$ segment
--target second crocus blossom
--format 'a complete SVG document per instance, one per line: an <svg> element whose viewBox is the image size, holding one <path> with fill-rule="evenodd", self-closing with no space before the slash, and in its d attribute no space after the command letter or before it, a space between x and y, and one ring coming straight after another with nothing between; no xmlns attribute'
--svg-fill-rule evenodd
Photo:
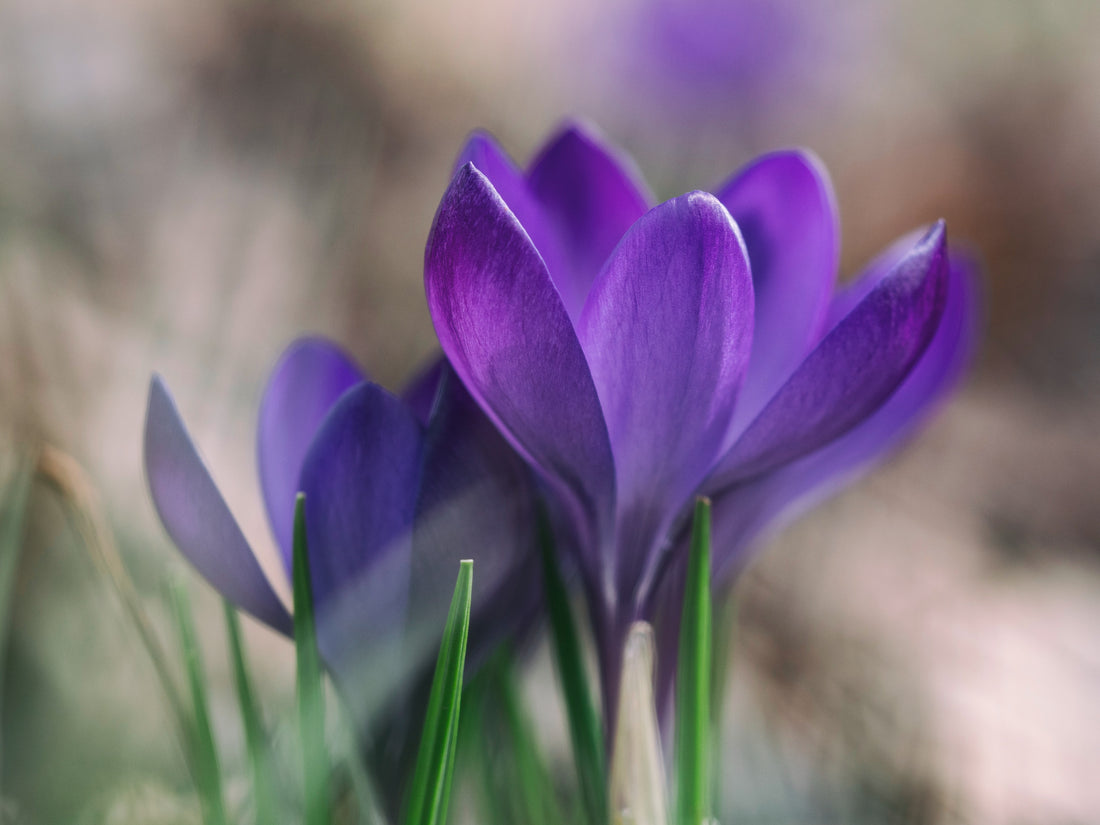
<svg viewBox="0 0 1100 825"><path fill-rule="evenodd" d="M598 641L605 705L612 714L623 641L633 620L652 618L665 600L666 582L675 577L690 501L700 491L714 498L714 562L719 579L733 570L746 544L761 527L752 508L763 503L768 518L879 455L941 395L969 351L970 276L963 264L951 265L942 222L883 258L850 288L837 291L838 226L831 188L819 162L803 152L779 152L757 160L713 194L694 192L651 208L632 171L589 134L569 127L547 145L526 173L520 172L488 136L474 136L438 211L427 247L425 277L430 310L445 353L477 402L542 478L560 515L559 534L576 552Z"/></svg>
<svg viewBox="0 0 1100 825"><path fill-rule="evenodd" d="M258 460L265 503L286 576L290 576L294 502L299 490L306 494L306 520L319 647L336 683L360 724L370 728L379 711L407 693L432 664L459 558L477 559L470 656L529 620L540 592L533 578L532 500L527 471L442 361L416 380L401 399L369 380L338 346L310 337L290 346L271 375L261 406L258 434ZM176 545L205 578L230 601L282 633L291 633L291 616L269 582L192 441L163 382L155 377L150 386L145 435L145 469L157 512Z"/></svg>

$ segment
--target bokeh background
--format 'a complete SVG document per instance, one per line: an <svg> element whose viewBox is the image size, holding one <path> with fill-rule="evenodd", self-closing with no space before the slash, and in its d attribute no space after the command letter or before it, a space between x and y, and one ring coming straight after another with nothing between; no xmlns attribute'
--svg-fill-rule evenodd
<svg viewBox="0 0 1100 825"><path fill-rule="evenodd" d="M150 373L165 375L207 460L254 543L269 546L254 470L254 423L262 383L282 347L301 332L321 332L344 343L382 384L396 388L436 348L420 280L424 240L455 155L470 129L488 127L522 163L566 116L581 116L633 154L659 198L716 185L759 151L796 144L813 148L831 170L842 214L844 275L911 228L944 216L953 240L978 250L986 268L983 348L964 388L917 440L878 471L773 539L739 582L725 728L722 822L1086 823L1100 821L1100 241L1100 6L1091 0L831 0L649 0L509 2L502 0L339 0L308 4L283 0L0 0L0 471L31 444L48 444L82 464L151 615L171 643L161 592L167 578L186 576L202 621L223 759L239 796L247 785L217 598L175 557L145 492L139 442ZM3 676L0 822L194 822L198 814L150 665L112 589L89 559L53 486L36 483L10 610ZM292 701L292 649L251 622L248 648L272 716ZM536 678L528 694L549 748L563 741L557 697Z"/></svg>

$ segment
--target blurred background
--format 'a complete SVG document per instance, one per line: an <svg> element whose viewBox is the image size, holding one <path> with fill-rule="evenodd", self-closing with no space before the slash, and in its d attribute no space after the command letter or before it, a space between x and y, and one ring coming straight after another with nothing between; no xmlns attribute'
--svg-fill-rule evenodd
<svg viewBox="0 0 1100 825"><path fill-rule="evenodd" d="M0 473L27 444L49 444L82 464L151 615L162 618L161 585L184 568L158 524L143 482L140 436L150 373L165 376L212 470L255 545L270 547L253 463L255 420L261 387L282 347L301 332L322 332L346 345L381 383L396 389L436 347L422 292L422 247L454 158L469 130L488 127L522 164L567 115L583 117L632 154L659 198L716 185L758 152L791 144L812 147L831 170L841 210L845 277L906 230L944 216L953 241L980 251L988 299L982 350L964 388L915 442L871 476L773 539L740 580L725 719L722 822L1084 823L1100 821L1100 302L1100 6L1090 0L931 0L799 2L795 0L551 0L523 5L496 0L339 0L310 4L281 0L0 0ZM198 821L153 672L115 595L86 554L54 486L39 482L32 491L26 542L12 581L3 677L0 822L123 822ZM191 576L226 769L246 779L217 598ZM293 697L293 651L283 640L247 621L250 657L268 707L288 707ZM532 685L530 697L548 743L563 741L556 695Z"/></svg>

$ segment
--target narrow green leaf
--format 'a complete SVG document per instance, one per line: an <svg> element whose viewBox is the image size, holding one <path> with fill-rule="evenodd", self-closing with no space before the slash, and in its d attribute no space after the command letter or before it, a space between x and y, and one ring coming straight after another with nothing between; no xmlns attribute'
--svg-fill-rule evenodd
<svg viewBox="0 0 1100 825"><path fill-rule="evenodd" d="M473 561L460 561L460 569L444 632L430 693L429 702L412 784L406 801L404 825L443 825L446 820L458 736L461 698L471 605Z"/></svg>
<svg viewBox="0 0 1100 825"><path fill-rule="evenodd" d="M710 571L711 518L709 500L701 497L696 501L680 634L676 697L676 825L701 825L709 818L711 772L710 709L711 690L712 618Z"/></svg>
<svg viewBox="0 0 1100 825"><path fill-rule="evenodd" d="M510 738L513 783L519 803L517 816L525 818L529 825L564 825L566 818L557 797L550 774L540 752L530 719L525 711L516 681L514 661L509 653L504 653L494 661L494 680Z"/></svg>
<svg viewBox="0 0 1100 825"><path fill-rule="evenodd" d="M193 755L193 770L206 825L226 825L226 816L222 791L219 761L211 725L206 688L206 679L192 617L190 602L182 582L173 582L170 586L170 594L192 701L192 722L189 733L190 749Z"/></svg>
<svg viewBox="0 0 1100 825"><path fill-rule="evenodd" d="M328 825L330 808L329 770L328 757L325 741L325 712L321 661L317 645L316 628L304 511L305 496L299 492L296 500L293 539L293 561L294 630L297 659L297 688L300 740L303 764L304 825Z"/></svg>
<svg viewBox="0 0 1100 825"><path fill-rule="evenodd" d="M346 705L338 700L330 712L336 712L338 720L336 745L339 753L339 760L345 771L351 797L355 807L355 817L346 819L334 818L335 822L346 822L350 825L384 825L386 820L379 808L378 797L373 781L364 764L359 742L356 737L356 725Z"/></svg>
<svg viewBox="0 0 1100 825"><path fill-rule="evenodd" d="M227 632L237 694L245 736L252 777L255 819L259 825L274 822L276 813L276 799L271 771L267 737L252 687L245 659L239 619L235 606L223 599Z"/></svg>
<svg viewBox="0 0 1100 825"><path fill-rule="evenodd" d="M468 684L464 691L460 746L460 753L465 759L464 763L477 769L482 799L482 813L488 825L513 825L518 822L534 825L563 825L577 821L575 816L566 816L548 767L539 748L532 721L526 710L518 683L514 654L506 647L502 647Z"/></svg>
<svg viewBox="0 0 1100 825"><path fill-rule="evenodd" d="M724 723L725 699L727 694L733 649L737 641L738 619L737 600L727 592L716 608L717 621L714 627L711 691L711 764L714 770L721 771L722 741L721 733ZM721 810L721 793L720 783L711 781L711 810Z"/></svg>
<svg viewBox="0 0 1100 825"><path fill-rule="evenodd" d="M490 726L496 721L495 700L491 688L491 664L480 669L464 687L458 747L463 772L474 772L480 796L482 825L514 825L515 821L510 799L502 791L503 783L500 777L500 756L495 747L486 747L501 742L496 729Z"/></svg>
<svg viewBox="0 0 1100 825"><path fill-rule="evenodd" d="M567 593L556 562L552 530L544 510L540 507L538 515L538 538L543 561L544 584L551 631L559 676L564 697L579 785L588 823L595 825L604 821L607 809L606 772L602 727L593 702L586 677L582 652Z"/></svg>
<svg viewBox="0 0 1100 825"><path fill-rule="evenodd" d="M13 594L19 561L23 551L24 525L34 473L34 460L19 462L3 493L0 512L0 674L2 674ZM0 699L2 699L3 681L0 677Z"/></svg>
<svg viewBox="0 0 1100 825"><path fill-rule="evenodd" d="M72 457L52 446L46 444L41 446L37 459L37 476L53 487L63 503L67 522L79 537L96 568L110 584L147 653L160 685L187 768L197 788L202 784L200 761L195 749L192 714L176 681L171 664L172 659L165 650L157 634L123 562L106 520L95 488L81 467Z"/></svg>

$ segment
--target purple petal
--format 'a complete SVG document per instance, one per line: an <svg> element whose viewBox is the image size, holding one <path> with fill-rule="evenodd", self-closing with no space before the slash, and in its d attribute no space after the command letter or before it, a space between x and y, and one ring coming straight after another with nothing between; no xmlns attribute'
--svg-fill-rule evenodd
<svg viewBox="0 0 1100 825"><path fill-rule="evenodd" d="M729 579L743 560L745 547L764 531L803 512L862 474L913 435L957 385L974 353L978 338L979 298L975 262L967 256L951 253L946 308L931 343L903 383L874 414L831 443L780 470L734 487L714 499L714 561L717 580Z"/></svg>
<svg viewBox="0 0 1100 825"><path fill-rule="evenodd" d="M767 405L722 460L710 482L714 490L764 472L802 456L840 436L874 412L901 384L927 347L941 319L946 298L948 275L945 231L941 222L826 336Z"/></svg>
<svg viewBox="0 0 1100 825"><path fill-rule="evenodd" d="M631 164L618 158L593 135L575 126L569 126L549 142L533 163L528 175L531 190L542 207L545 217L556 233L560 252L559 269L549 261L551 274L571 319L578 319L592 284L610 254L631 225L648 210L650 199L639 182L641 178Z"/></svg>
<svg viewBox="0 0 1100 825"><path fill-rule="evenodd" d="M756 301L752 356L736 410L730 441L746 427L799 364L819 338L835 282L839 255L839 224L833 191L825 168L815 156L802 151L783 151L764 156L745 168L719 189L717 197L727 208L743 234L752 270Z"/></svg>
<svg viewBox="0 0 1100 825"><path fill-rule="evenodd" d="M564 268L565 263L557 235L547 219L543 209L531 189L526 177L499 145L488 133L475 132L469 139L458 159L455 169L456 176L465 164L470 163L485 176L519 222L552 273Z"/></svg>
<svg viewBox="0 0 1100 825"><path fill-rule="evenodd" d="M441 378L446 368L446 358L438 357L431 361L417 374L412 378L401 393L402 398L411 411L423 425L427 426L437 401L437 396Z"/></svg>
<svg viewBox="0 0 1100 825"><path fill-rule="evenodd" d="M978 294L975 262L966 256L952 253L946 306L932 342L904 382L879 410L836 441L776 471L727 489L713 500L713 559L715 588L725 588L748 558L747 550L761 535L798 515L862 474L911 436L955 387L973 356L977 340ZM662 576L661 589L646 616L653 616L658 637L673 652L677 644L687 551L686 537L677 549L677 560ZM676 657L667 653L659 659L656 679L659 710L667 710L675 673Z"/></svg>
<svg viewBox="0 0 1100 825"><path fill-rule="evenodd" d="M161 520L175 544L205 579L233 603L279 631L290 634L292 626L290 616L275 593L198 453L167 389L158 375L150 383L144 437L144 461L150 492Z"/></svg>
<svg viewBox="0 0 1100 825"><path fill-rule="evenodd" d="M471 394L509 441L556 490L568 498L581 529L603 531L614 500L614 466L606 428L588 366L569 319L544 264L519 224L483 173L468 165L459 171L443 199L429 237L425 265L425 282L429 308L444 352ZM596 547L600 538L595 534L585 546Z"/></svg>
<svg viewBox="0 0 1100 825"><path fill-rule="evenodd" d="M823 329L831 330L869 294L920 241L923 233L918 230L904 235L873 260L856 278L837 289L830 302Z"/></svg>
<svg viewBox="0 0 1100 825"><path fill-rule="evenodd" d="M712 466L727 431L750 352L753 329L753 291L747 256L737 228L725 208L711 195L699 192L679 197L653 209L631 228L610 258L595 285L579 321L578 332L604 412L614 454L620 523L633 534L620 541L620 570L631 590L647 558L649 549Z"/></svg>
<svg viewBox="0 0 1100 825"><path fill-rule="evenodd" d="M978 292L975 262L967 256L951 253L947 300L942 319L927 350L899 388L877 412L843 436L815 452L774 472L730 488L714 499L712 541L715 588L727 586L748 558L747 549L764 533L788 521L835 492L880 461L912 435L956 387L966 366L971 362L977 342ZM656 680L659 710L667 710L676 664L675 650L677 644L687 551L686 537L677 549L677 560L662 574L661 589L646 617L652 617L665 654L659 658Z"/></svg>
<svg viewBox="0 0 1100 825"><path fill-rule="evenodd" d="M412 529L420 476L423 436L421 425L399 399L371 382L363 382L343 395L325 419L303 463L300 487L306 495L305 512L320 649L329 665L344 675L342 681L347 690L349 672L363 667L363 650L403 626L407 591Z"/></svg>
<svg viewBox="0 0 1100 825"><path fill-rule="evenodd" d="M350 357L334 344L319 338L302 338L290 345L281 357L270 378L261 403L259 420L257 450L260 478L269 520L289 578L292 568L292 537L295 501L302 464L310 444L326 414L345 391L365 378Z"/></svg>

